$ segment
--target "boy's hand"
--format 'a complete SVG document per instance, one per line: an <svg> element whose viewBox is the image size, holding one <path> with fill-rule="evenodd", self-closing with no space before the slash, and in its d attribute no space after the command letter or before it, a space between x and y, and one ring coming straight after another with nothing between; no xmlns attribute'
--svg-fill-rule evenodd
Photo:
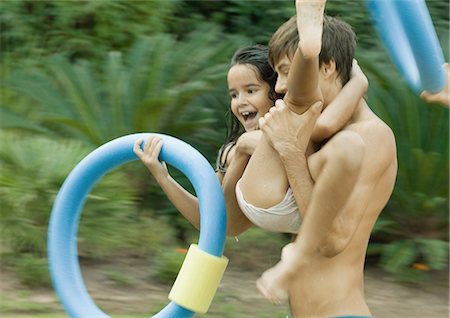
<svg viewBox="0 0 450 318"><path fill-rule="evenodd" d="M322 102L317 102L310 107L306 112L300 115L296 114L290 110L282 100L277 100L275 104L264 117L259 119L259 125L264 134L274 149L282 156L288 151L292 150L294 147L303 154L305 154L309 143L312 131L321 112L322 106Z"/></svg>
<svg viewBox="0 0 450 318"><path fill-rule="evenodd" d="M302 270L302 267L307 263L302 259L295 245L297 243L291 243L282 248L281 260L273 267L264 272L260 278L258 279L256 283L259 290L265 297L273 303L280 303L288 298L288 291L295 275L298 271Z"/></svg>
<svg viewBox="0 0 450 318"><path fill-rule="evenodd" d="M144 146L144 150L141 149L142 139L136 140L133 150L137 156L145 165L156 179L168 176L168 172L166 164L158 159L161 149L163 142L161 138L156 136L150 136Z"/></svg>
<svg viewBox="0 0 450 318"><path fill-rule="evenodd" d="M261 277L257 280L256 284L258 289L265 298L271 302L277 304L279 304L288 299L288 290L290 286L292 276L285 270L282 261L281 261L273 267L264 272Z"/></svg>
<svg viewBox="0 0 450 318"><path fill-rule="evenodd" d="M444 106L449 107L450 107L450 94L449 90L450 80L450 67L448 63L446 63L442 66L446 69L445 70L447 77L446 83L444 87L440 92L436 93L432 93L425 91L421 93L420 97L426 101L432 103L438 103Z"/></svg>

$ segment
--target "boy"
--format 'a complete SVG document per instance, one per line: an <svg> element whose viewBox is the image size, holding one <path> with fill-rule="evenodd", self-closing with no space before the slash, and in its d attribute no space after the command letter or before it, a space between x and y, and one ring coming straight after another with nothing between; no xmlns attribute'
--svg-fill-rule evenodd
<svg viewBox="0 0 450 318"><path fill-rule="evenodd" d="M339 131L321 142L309 142L323 103L325 113L329 103L335 98L345 83L345 75L349 74L353 55L355 37L350 27L337 19L325 18L322 29L321 17L325 2L297 1L297 22L291 19L276 32L286 38L286 47L277 45L285 54L272 53L274 65L281 81L283 72L289 71L285 103L279 100L260 123L265 139L258 145L248 163L239 185L246 202L239 204L244 211L246 203L259 207L269 207L282 199L287 187L291 188L301 213L304 218L295 241L284 248L281 261L263 274L257 283L259 290L271 301L278 302L289 295L290 306L294 317L333 317L349 315L371 316L364 297L363 274L366 249L371 231L378 216L391 195L394 186L397 168L395 139L390 128L373 113L362 99ZM306 82L300 99L289 96L292 79ZM308 74L309 82L298 74ZM298 32L301 40L297 48ZM296 65L300 65L300 73L297 73ZM351 52L342 54L342 48ZM317 47L321 48L319 58ZM294 56L288 54L295 50ZM292 70L288 70L292 61Z"/></svg>

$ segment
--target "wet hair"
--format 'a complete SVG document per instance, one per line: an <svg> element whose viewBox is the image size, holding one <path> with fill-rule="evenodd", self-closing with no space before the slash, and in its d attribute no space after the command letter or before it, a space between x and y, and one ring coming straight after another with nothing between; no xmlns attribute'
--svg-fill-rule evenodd
<svg viewBox="0 0 450 318"><path fill-rule="evenodd" d="M319 66L332 60L336 62L336 70L343 86L349 81L354 56L356 48L356 36L351 26L342 20L325 15L323 25L322 45L319 57ZM273 35L269 43L269 62L273 68L285 55L292 58L298 46L299 38L296 21L296 16L293 16L278 29Z"/></svg>
<svg viewBox="0 0 450 318"><path fill-rule="evenodd" d="M268 47L261 45L253 45L239 49L235 52L231 60L230 68L236 65L247 65L255 71L257 77L260 81L265 82L269 85L269 98L273 101L280 97L275 91L275 86L277 78L277 75L269 63L268 58ZM224 154L224 150L235 144L240 136L246 131L234 114L229 110L226 114L226 119L227 131L224 145L219 149L217 169L221 171L225 169L224 165L226 161L222 157Z"/></svg>

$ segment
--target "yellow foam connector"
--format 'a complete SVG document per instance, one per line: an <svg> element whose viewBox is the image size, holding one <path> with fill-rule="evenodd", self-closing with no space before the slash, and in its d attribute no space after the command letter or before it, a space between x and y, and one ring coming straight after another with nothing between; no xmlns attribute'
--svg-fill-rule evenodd
<svg viewBox="0 0 450 318"><path fill-rule="evenodd" d="M201 250L196 244L191 244L181 269L173 286L168 296L170 300L185 308L198 313L206 313L211 303L228 264L228 260L225 256L218 257Z"/></svg>

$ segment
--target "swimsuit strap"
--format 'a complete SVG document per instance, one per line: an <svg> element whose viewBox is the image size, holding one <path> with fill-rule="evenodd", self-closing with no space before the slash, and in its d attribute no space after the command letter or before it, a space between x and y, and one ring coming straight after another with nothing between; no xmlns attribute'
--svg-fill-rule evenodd
<svg viewBox="0 0 450 318"><path fill-rule="evenodd" d="M232 148L236 145L237 141L233 141L229 143L222 145L222 146L219 150L219 152L216 165L216 171L220 172L225 173L227 169L227 165L228 156Z"/></svg>

